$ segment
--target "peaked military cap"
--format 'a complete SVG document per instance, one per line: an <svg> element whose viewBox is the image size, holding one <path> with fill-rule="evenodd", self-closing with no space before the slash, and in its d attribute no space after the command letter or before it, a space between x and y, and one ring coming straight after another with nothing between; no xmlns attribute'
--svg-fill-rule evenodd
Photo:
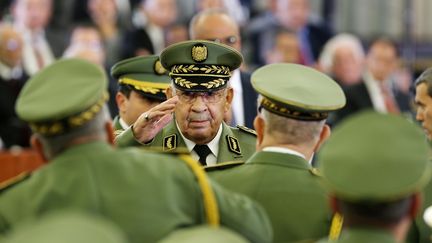
<svg viewBox="0 0 432 243"><path fill-rule="evenodd" d="M66 132L71 129L81 126L94 118L104 105L108 98L107 87L107 76L102 68L87 61L76 59L64 59L56 62L39 72L26 82L17 100L16 109L18 116L23 120L28 122L34 132L47 136L57 135Z"/></svg>
<svg viewBox="0 0 432 243"><path fill-rule="evenodd" d="M111 74L116 80L117 78L120 85L126 85L139 92L146 97L163 101L166 100L165 90L169 87L170 81L167 70L162 66L158 56L153 55L151 56L143 56L126 59L115 64L111 69Z"/></svg>
<svg viewBox="0 0 432 243"><path fill-rule="evenodd" d="M284 63L267 65L256 70L252 75L251 80L253 88L262 96L260 107L279 115L300 120L321 120L327 118L329 112L342 108L346 102L344 93L340 86L333 80L326 75L312 68L301 65Z"/></svg>
<svg viewBox="0 0 432 243"><path fill-rule="evenodd" d="M214 42L202 40L180 42L172 45L163 50L160 56L161 60L163 66L170 71L169 74L176 88L186 91L192 91L203 92L221 89L225 87L231 76L233 70L237 69L241 64L243 59L241 54L234 49L226 45Z"/></svg>
<svg viewBox="0 0 432 243"><path fill-rule="evenodd" d="M221 227L216 228L209 226L197 226L195 227L188 227L179 229L172 232L158 243L162 243L216 243L223 242L236 243L245 243L250 242L242 236L235 232L227 228Z"/></svg>
<svg viewBox="0 0 432 243"><path fill-rule="evenodd" d="M400 199L420 190L429 181L430 171L428 156L428 144L422 131L414 124L400 116L377 113L373 111L366 111L348 118L337 127L318 155L319 167L326 187L338 197L350 201L365 201L387 202Z"/></svg>

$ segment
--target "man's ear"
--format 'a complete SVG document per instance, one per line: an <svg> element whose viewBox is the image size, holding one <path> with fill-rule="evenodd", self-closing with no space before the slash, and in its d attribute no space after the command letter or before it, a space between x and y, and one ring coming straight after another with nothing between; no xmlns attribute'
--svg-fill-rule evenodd
<svg viewBox="0 0 432 243"><path fill-rule="evenodd" d="M115 144L114 140L115 142L115 136L113 126L111 121L107 121L105 124L105 128L107 135L108 143L113 145Z"/></svg>
<svg viewBox="0 0 432 243"><path fill-rule="evenodd" d="M234 92L232 87L228 87L230 88L227 88L226 100L225 105L225 112L229 111L231 106L232 100L233 102Z"/></svg>
<svg viewBox="0 0 432 243"><path fill-rule="evenodd" d="M170 85L167 89L166 87L165 94L168 100L169 99L173 97L173 92L171 91L173 91L171 86Z"/></svg>
<svg viewBox="0 0 432 243"><path fill-rule="evenodd" d="M121 115L124 111L125 112L128 100L126 96L122 93L121 92L117 92L115 97L117 106L119 110L119 111Z"/></svg>
<svg viewBox="0 0 432 243"><path fill-rule="evenodd" d="M331 133L331 128L326 124L325 123L322 129L320 134L319 139L316 145L315 144L314 152L317 152L323 143L330 137Z"/></svg>
<svg viewBox="0 0 432 243"><path fill-rule="evenodd" d="M334 212L332 213L337 213L341 214L340 205L338 200L334 195L330 195L329 198L329 205L331 209Z"/></svg>
<svg viewBox="0 0 432 243"><path fill-rule="evenodd" d="M421 208L422 202L422 197L420 193L417 193L412 196L412 203L410 207L409 216L413 219L415 219L417 215Z"/></svg>
<svg viewBox="0 0 432 243"><path fill-rule="evenodd" d="M255 131L256 131L257 135L256 146L256 151L261 150L261 145L263 141L265 128L265 122L263 118L259 115L258 114L255 118L253 123Z"/></svg>
<svg viewBox="0 0 432 243"><path fill-rule="evenodd" d="M44 151L43 145L39 138L35 135L33 134L30 139L31 147L36 150L36 151L40 156L42 159L43 163L47 163L48 161L48 159L45 154Z"/></svg>

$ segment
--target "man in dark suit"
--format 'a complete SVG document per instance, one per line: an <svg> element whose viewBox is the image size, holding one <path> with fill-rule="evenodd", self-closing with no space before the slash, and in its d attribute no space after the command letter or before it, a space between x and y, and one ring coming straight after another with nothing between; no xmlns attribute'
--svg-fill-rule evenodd
<svg viewBox="0 0 432 243"><path fill-rule="evenodd" d="M341 111L336 114L335 123L346 117L361 110L370 108L383 113L410 113L410 96L395 88L393 83L392 76L396 68L398 58L397 49L393 42L389 40L381 38L374 41L371 45L366 58L366 70L363 74L363 82L357 84L346 88L345 92L347 99L347 105Z"/></svg>
<svg viewBox="0 0 432 243"><path fill-rule="evenodd" d="M222 10L206 10L194 16L190 24L190 35L191 39L201 39L215 41L225 44L234 48L241 53L241 41L239 27L233 18L226 12ZM256 114L256 101L257 95L250 83L250 73L238 70L235 70L230 80L231 86L234 90L234 99L232 103L231 111L226 114L225 120L231 125L244 125L250 128L253 128L253 120Z"/></svg>
<svg viewBox="0 0 432 243"><path fill-rule="evenodd" d="M24 72L21 65L21 57L23 45L22 39L19 33L14 30L12 26L4 25L0 27L0 140L3 144L3 147L8 148L14 145L24 146L25 147L29 146L30 131L27 125L17 117L14 109L16 100L19 93L27 78L27 76Z"/></svg>

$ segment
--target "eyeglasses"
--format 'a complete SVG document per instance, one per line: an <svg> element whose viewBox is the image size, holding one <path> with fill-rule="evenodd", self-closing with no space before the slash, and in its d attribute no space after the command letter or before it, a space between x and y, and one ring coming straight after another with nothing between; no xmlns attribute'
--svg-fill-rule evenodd
<svg viewBox="0 0 432 243"><path fill-rule="evenodd" d="M217 91L199 92L195 92L185 91L187 92L176 90L176 94L179 98L180 101L184 103L193 103L197 98L199 96L202 98L203 102L208 103L216 103L220 101L225 94L225 89Z"/></svg>
<svg viewBox="0 0 432 243"><path fill-rule="evenodd" d="M208 39L206 40L213 41L218 43L222 43L227 45L231 45L235 44L238 40L239 39L235 36L227 36L229 37L219 38L212 39Z"/></svg>

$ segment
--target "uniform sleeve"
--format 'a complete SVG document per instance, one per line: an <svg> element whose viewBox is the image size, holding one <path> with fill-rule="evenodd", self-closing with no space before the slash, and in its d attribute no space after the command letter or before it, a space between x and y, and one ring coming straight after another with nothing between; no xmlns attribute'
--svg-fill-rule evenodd
<svg viewBox="0 0 432 243"><path fill-rule="evenodd" d="M227 190L223 188L217 183L212 181L212 185L218 203L220 216L221 224L239 233L252 242L272 242L273 234L270 222L267 215L262 207L247 197Z"/></svg>
<svg viewBox="0 0 432 243"><path fill-rule="evenodd" d="M132 129L130 126L129 128L128 128L118 135L116 136L115 141L116 145L119 147L142 146L145 146L145 144L142 144L137 141L136 140L133 134Z"/></svg>

